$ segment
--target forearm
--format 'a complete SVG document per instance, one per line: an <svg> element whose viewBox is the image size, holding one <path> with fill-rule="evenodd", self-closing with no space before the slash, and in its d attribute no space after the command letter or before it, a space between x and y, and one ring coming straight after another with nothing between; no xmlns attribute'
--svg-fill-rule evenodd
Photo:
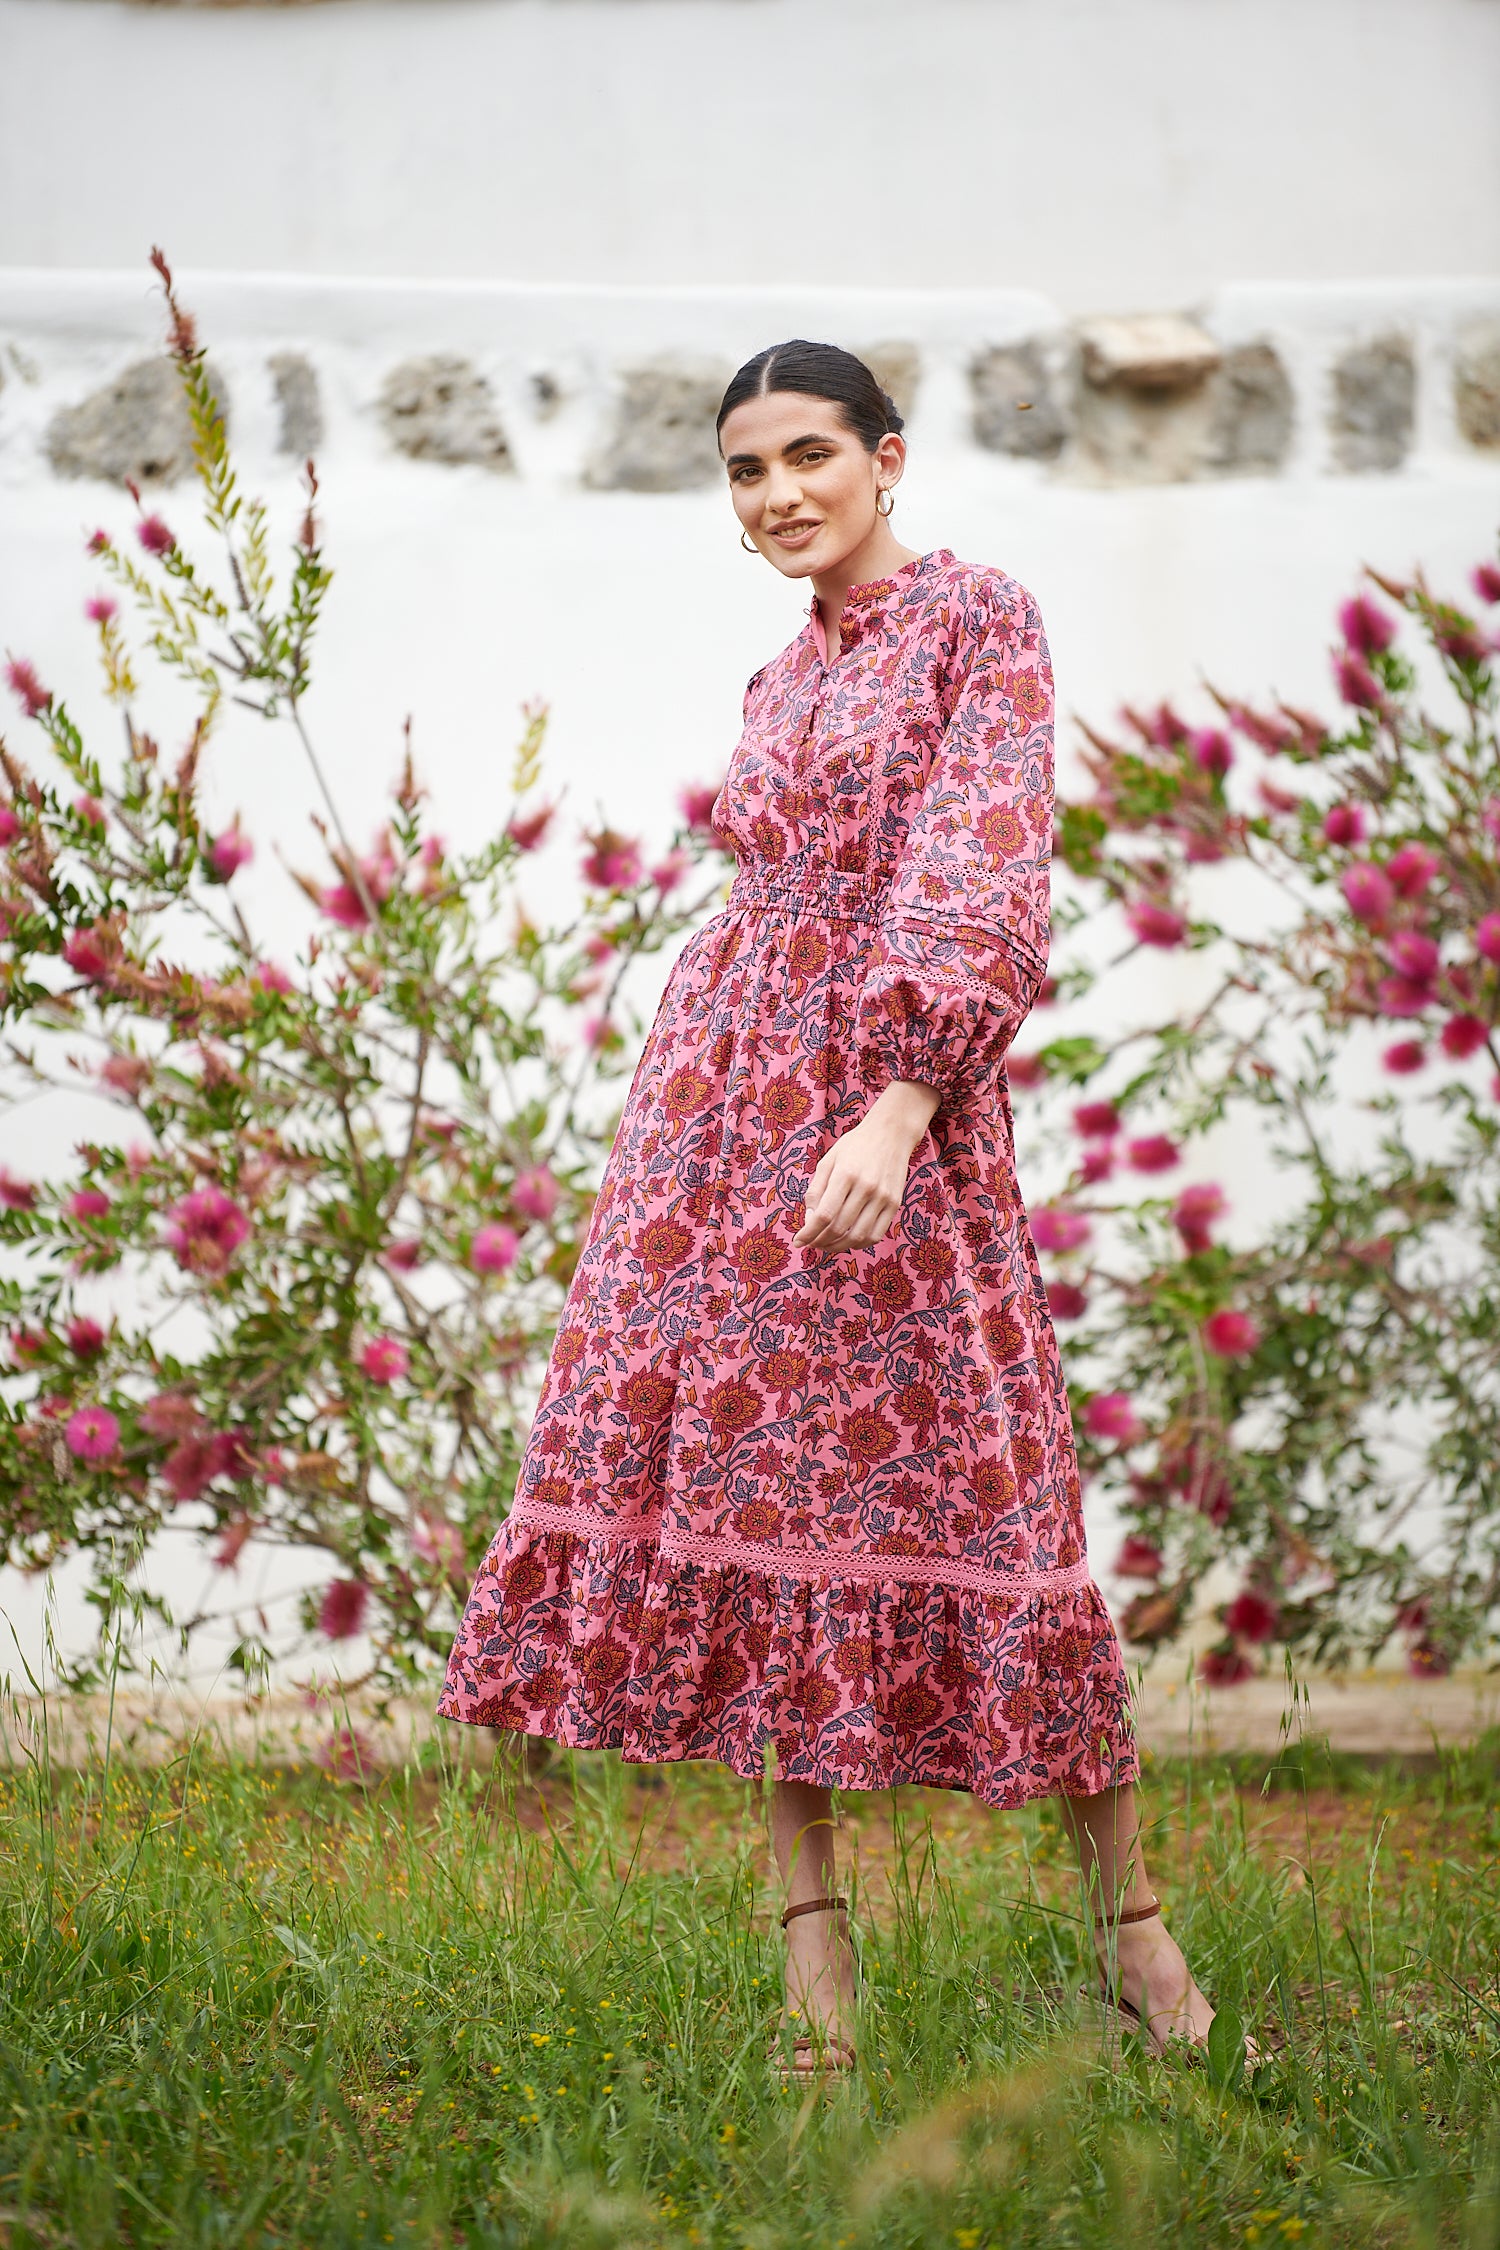
<svg viewBox="0 0 1500 2250"><path fill-rule="evenodd" d="M940 1104L941 1095L936 1087L913 1080L892 1080L879 1094L866 1113L867 1120L874 1120L914 1149Z"/></svg>

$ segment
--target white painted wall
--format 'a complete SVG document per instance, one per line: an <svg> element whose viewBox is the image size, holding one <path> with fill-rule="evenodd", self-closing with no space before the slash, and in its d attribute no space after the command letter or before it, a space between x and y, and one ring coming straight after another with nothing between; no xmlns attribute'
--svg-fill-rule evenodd
<svg viewBox="0 0 1500 2250"><path fill-rule="evenodd" d="M571 282L1038 288L1071 310L1185 304L1226 281L1415 278L1500 270L1500 4L1495 0L782 0L354 0L314 7L149 8L113 0L0 0L0 265L132 266L156 240L179 262L226 269Z"/></svg>

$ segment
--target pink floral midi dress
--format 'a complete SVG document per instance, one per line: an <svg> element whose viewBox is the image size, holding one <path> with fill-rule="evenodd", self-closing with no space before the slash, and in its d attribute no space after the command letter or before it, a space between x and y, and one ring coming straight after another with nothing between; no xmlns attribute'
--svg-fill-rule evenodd
<svg viewBox="0 0 1500 2250"><path fill-rule="evenodd" d="M1041 986L1048 940L1053 775L1051 666L1036 604L1015 581L937 550L849 593L831 661L818 612L747 688L744 728L712 817L740 864L727 900L675 960L633 1080L553 1348L510 1511L479 1570L452 1651L440 1713L650 1762L702 1757L759 1776L771 1751L781 1777L863 1790L909 1781L969 1790L996 1807L1133 1780L1139 1771L1120 1644L1088 1566L1070 1414L1041 1275L1017 1184L1004 1054ZM913 1155L900 1212L879 1244L843 1253L792 1246L817 1160L895 1078L935 1086L941 1102Z"/></svg>

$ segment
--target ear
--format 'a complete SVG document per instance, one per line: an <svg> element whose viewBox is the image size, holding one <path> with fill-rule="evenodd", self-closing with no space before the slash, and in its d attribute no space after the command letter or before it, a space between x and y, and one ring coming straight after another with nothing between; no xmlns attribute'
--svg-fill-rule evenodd
<svg viewBox="0 0 1500 2250"><path fill-rule="evenodd" d="M904 469L907 451L906 442L900 433L888 432L881 439L876 449L873 459L878 478L884 484L893 485L899 481Z"/></svg>

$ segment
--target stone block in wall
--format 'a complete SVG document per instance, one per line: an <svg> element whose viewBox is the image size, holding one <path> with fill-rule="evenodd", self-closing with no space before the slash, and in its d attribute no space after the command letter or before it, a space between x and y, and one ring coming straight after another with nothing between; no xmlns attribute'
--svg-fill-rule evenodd
<svg viewBox="0 0 1500 2250"><path fill-rule="evenodd" d="M468 359L436 353L404 361L388 373L379 398L380 417L393 446L410 457L453 465L478 465L500 473L515 466L488 380Z"/></svg>
<svg viewBox="0 0 1500 2250"><path fill-rule="evenodd" d="M1461 435L1472 445L1486 449L1500 448L1500 322L1491 321L1466 327L1460 334L1454 372L1454 399L1456 418Z"/></svg>
<svg viewBox="0 0 1500 2250"><path fill-rule="evenodd" d="M135 362L75 406L60 408L45 433L45 448L55 474L70 478L96 478L118 484L176 481L193 471L192 429L176 364L165 355ZM228 422L227 396L222 382L210 371L210 380Z"/></svg>
<svg viewBox="0 0 1500 2250"><path fill-rule="evenodd" d="M278 452L303 460L316 453L322 443L324 427L319 384L315 368L303 354L287 352L273 355L268 362L279 412Z"/></svg>
<svg viewBox="0 0 1500 2250"><path fill-rule="evenodd" d="M1415 365L1409 339L1394 333L1370 339L1345 351L1334 365L1331 431L1334 462L1346 472L1398 470L1410 447L1415 413Z"/></svg>
<svg viewBox="0 0 1500 2250"><path fill-rule="evenodd" d="M1260 341L1227 350L1220 367L1209 379L1210 414L1200 472L1211 477L1277 473L1284 465L1291 446L1295 415L1294 390L1280 357L1270 345Z"/></svg>
<svg viewBox="0 0 1500 2250"><path fill-rule="evenodd" d="M724 474L714 424L731 369L724 362L685 355L665 355L624 369L613 430L604 448L588 466L584 481L595 488L661 492L694 489L716 481Z"/></svg>
<svg viewBox="0 0 1500 2250"><path fill-rule="evenodd" d="M1086 478L1111 484L1150 484L1186 481L1202 474L1212 451L1218 395L1211 380L1221 369L1224 355L1219 344L1195 323L1176 313L1088 320L1079 327L1080 379L1077 388L1077 466Z"/></svg>
<svg viewBox="0 0 1500 2250"><path fill-rule="evenodd" d="M970 364L974 438L982 448L1021 458L1051 460L1061 452L1070 432L1071 417L1066 397L1049 370L1044 349L1038 341L1030 340L1016 345L992 347L980 353Z"/></svg>
<svg viewBox="0 0 1500 2250"><path fill-rule="evenodd" d="M916 344L909 341L890 340L876 343L859 350L856 355L870 368L877 381L893 402L904 421L909 419L914 408L921 377L920 353Z"/></svg>

